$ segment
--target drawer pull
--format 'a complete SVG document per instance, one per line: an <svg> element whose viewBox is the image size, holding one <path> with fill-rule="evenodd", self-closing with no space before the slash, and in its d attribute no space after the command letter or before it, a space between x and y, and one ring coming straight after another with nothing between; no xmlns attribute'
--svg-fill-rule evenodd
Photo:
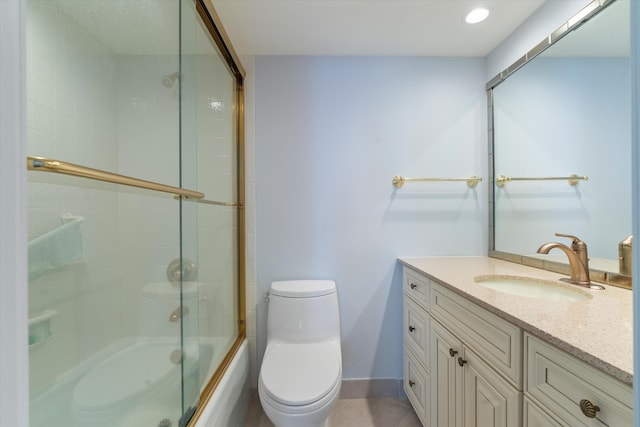
<svg viewBox="0 0 640 427"><path fill-rule="evenodd" d="M453 349L454 348L450 348L449 351L449 353L451 357L455 357L455 355L459 352Z"/></svg>
<svg viewBox="0 0 640 427"><path fill-rule="evenodd" d="M411 380L409 380L409 386L412 387L415 385L415 382Z"/></svg>
<svg viewBox="0 0 640 427"><path fill-rule="evenodd" d="M415 327L411 326L408 327L409 332L413 332L415 329Z"/></svg>
<svg viewBox="0 0 640 427"><path fill-rule="evenodd" d="M410 288L412 289L416 289L417 287L417 285L413 283L410 283Z"/></svg>
<svg viewBox="0 0 640 427"><path fill-rule="evenodd" d="M588 400L584 399L580 401L580 408L582 412L586 417L591 418L595 418L598 411L600 411L600 408Z"/></svg>
<svg viewBox="0 0 640 427"><path fill-rule="evenodd" d="M459 366L463 366L467 363L469 362L465 360L461 357L458 357L458 362Z"/></svg>

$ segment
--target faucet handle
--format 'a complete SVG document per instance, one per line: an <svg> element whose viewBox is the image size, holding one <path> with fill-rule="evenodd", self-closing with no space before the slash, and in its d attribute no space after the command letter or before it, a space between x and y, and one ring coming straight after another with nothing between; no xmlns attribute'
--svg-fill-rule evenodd
<svg viewBox="0 0 640 427"><path fill-rule="evenodd" d="M556 232L555 235L561 237L566 237L571 239L575 241L581 241L578 237L571 235L559 233Z"/></svg>
<svg viewBox="0 0 640 427"><path fill-rule="evenodd" d="M566 237L572 239L572 249L575 251L579 249L580 248L586 250L587 245L586 244L586 243L579 238L575 236L566 234L559 233L555 233L556 236L562 237Z"/></svg>

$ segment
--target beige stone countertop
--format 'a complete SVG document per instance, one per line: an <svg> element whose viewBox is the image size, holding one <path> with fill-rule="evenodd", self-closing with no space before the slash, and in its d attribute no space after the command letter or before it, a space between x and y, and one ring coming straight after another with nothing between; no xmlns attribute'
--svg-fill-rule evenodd
<svg viewBox="0 0 640 427"><path fill-rule="evenodd" d="M564 283L557 280L567 276L544 270L483 256L478 257L454 257L398 258L402 264L422 273L434 281L518 326L524 330L554 345L599 369L630 385L633 379L632 291L605 285L606 290L591 290ZM590 294L593 298L582 301L557 301L512 295L483 287L474 281L474 277L482 275L500 275L523 276L545 280L556 281L560 285L578 289L582 292Z"/></svg>

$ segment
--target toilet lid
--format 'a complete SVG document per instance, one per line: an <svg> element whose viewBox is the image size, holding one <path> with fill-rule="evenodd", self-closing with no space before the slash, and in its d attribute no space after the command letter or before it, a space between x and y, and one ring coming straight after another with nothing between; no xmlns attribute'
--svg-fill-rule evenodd
<svg viewBox="0 0 640 427"><path fill-rule="evenodd" d="M264 357L260 373L260 378L265 390L271 398L283 404L295 406L308 404L317 401L329 393L341 378L341 356L339 343L326 343L294 344L275 344L269 348Z"/></svg>
<svg viewBox="0 0 640 427"><path fill-rule="evenodd" d="M270 294L280 296L292 298L307 298L328 295L336 292L336 286L334 281L330 280L292 280L288 281L276 281L271 284Z"/></svg>

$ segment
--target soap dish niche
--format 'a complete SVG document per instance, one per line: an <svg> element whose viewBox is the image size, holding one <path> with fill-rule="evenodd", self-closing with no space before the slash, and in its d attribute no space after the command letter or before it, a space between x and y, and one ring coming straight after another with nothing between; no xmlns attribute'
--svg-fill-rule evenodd
<svg viewBox="0 0 640 427"><path fill-rule="evenodd" d="M58 311L48 310L29 318L29 332L28 339L29 347L33 348L49 340L53 335L51 324L51 319L57 315Z"/></svg>

